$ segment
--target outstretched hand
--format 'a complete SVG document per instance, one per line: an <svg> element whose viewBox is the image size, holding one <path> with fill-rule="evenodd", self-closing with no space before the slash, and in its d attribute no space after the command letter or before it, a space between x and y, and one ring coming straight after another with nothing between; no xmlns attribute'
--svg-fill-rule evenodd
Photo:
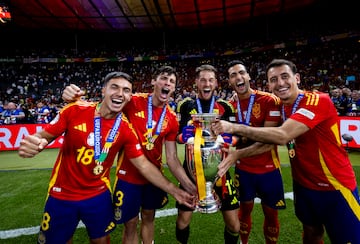
<svg viewBox="0 0 360 244"><path fill-rule="evenodd" d="M176 200L181 204L186 206L192 209L195 209L196 203L196 197L183 190L179 188L178 187L176 191L173 195Z"/></svg>
<svg viewBox="0 0 360 244"><path fill-rule="evenodd" d="M232 127L232 123L224 120L216 120L212 122L211 127L212 130L215 135L220 135L224 133L231 134L233 134Z"/></svg>
<svg viewBox="0 0 360 244"><path fill-rule="evenodd" d="M78 100L82 97L81 96L85 95L85 91L83 91L77 86L73 84L71 84L65 88L62 94L62 99L67 102L73 102Z"/></svg>
<svg viewBox="0 0 360 244"><path fill-rule="evenodd" d="M20 142L20 146L18 150L18 152L19 156L25 158L29 158L33 157L40 152L48 145L48 141L46 139L37 137L38 136L32 135L28 135Z"/></svg>

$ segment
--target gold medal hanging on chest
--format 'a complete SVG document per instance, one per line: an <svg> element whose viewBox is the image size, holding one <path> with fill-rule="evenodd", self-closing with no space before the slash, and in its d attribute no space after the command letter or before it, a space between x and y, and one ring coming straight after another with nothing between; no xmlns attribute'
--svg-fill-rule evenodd
<svg viewBox="0 0 360 244"><path fill-rule="evenodd" d="M94 175L100 175L103 171L103 166L101 164L97 164L94 168L93 171Z"/></svg>
<svg viewBox="0 0 360 244"><path fill-rule="evenodd" d="M147 142L146 147L147 150L152 150L154 148L154 144L151 142Z"/></svg>

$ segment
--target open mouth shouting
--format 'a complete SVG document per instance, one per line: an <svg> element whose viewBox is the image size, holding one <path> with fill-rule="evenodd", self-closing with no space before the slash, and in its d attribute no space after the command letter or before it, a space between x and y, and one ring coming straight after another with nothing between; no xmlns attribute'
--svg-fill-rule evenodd
<svg viewBox="0 0 360 244"><path fill-rule="evenodd" d="M161 91L160 95L162 99L167 99L168 97L169 92L170 94L170 89L167 88L165 87L161 89Z"/></svg>
<svg viewBox="0 0 360 244"><path fill-rule="evenodd" d="M210 88L205 88L202 90L201 91L204 98L208 98L212 96L212 89Z"/></svg>

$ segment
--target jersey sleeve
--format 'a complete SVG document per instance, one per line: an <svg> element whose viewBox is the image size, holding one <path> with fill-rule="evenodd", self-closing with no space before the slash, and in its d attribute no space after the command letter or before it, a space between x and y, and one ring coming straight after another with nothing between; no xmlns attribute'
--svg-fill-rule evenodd
<svg viewBox="0 0 360 244"><path fill-rule="evenodd" d="M120 135L123 139L123 146L124 144L123 150L127 157L131 159L131 158L135 158L140 156L143 155L143 152L137 135L132 125L125 116L123 116L123 120L122 122Z"/></svg>
<svg viewBox="0 0 360 244"><path fill-rule="evenodd" d="M311 129L326 119L331 116L336 116L336 110L330 98L327 94L321 93L306 93L300 104L299 108L290 118L305 124Z"/></svg>
<svg viewBox="0 0 360 244"><path fill-rule="evenodd" d="M69 104L62 109L60 111L54 119L48 124L44 127L44 130L48 133L57 137L62 135L67 129L68 125L70 121L78 116L79 112L79 110L84 110L88 109L89 105L91 107L95 107L97 103L82 101L77 101Z"/></svg>
<svg viewBox="0 0 360 244"><path fill-rule="evenodd" d="M222 114L221 119L233 122L236 122L231 120L236 117L234 117L235 111L235 110L233 106L230 102L227 101L222 99L218 99L217 102L223 109L223 113Z"/></svg>
<svg viewBox="0 0 360 244"><path fill-rule="evenodd" d="M177 121L177 117L173 110L172 110L170 106L167 106L167 113L169 113L168 116L167 115L169 121L168 122L169 126L167 127L171 129L169 131L166 135L165 140L168 141L176 141L177 135L178 135L179 127L179 122Z"/></svg>
<svg viewBox="0 0 360 244"><path fill-rule="evenodd" d="M188 123L191 119L191 115L192 105L191 107L192 102L193 102L191 98L188 97L186 98L180 102L178 104L177 110L176 110L179 123L179 128L178 133L180 133L182 132L182 128L188 125Z"/></svg>

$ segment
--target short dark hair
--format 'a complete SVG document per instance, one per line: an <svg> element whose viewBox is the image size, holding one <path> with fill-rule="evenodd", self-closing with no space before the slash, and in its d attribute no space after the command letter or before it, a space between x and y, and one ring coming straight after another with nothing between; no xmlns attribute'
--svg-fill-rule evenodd
<svg viewBox="0 0 360 244"><path fill-rule="evenodd" d="M296 65L291 61L284 59L274 59L267 65L266 70L266 74L267 74L269 69L274 67L278 67L284 65L288 65L293 73L294 74L298 73Z"/></svg>
<svg viewBox="0 0 360 244"><path fill-rule="evenodd" d="M226 71L227 71L232 67L239 64L244 66L246 71L247 71L246 67L244 62L240 60L233 60L229 62L228 62L226 67Z"/></svg>
<svg viewBox="0 0 360 244"><path fill-rule="evenodd" d="M217 73L217 69L213 66L209 64L204 64L200 66L195 69L196 78L199 78L201 70L202 71L211 71L215 73L215 74Z"/></svg>
<svg viewBox="0 0 360 244"><path fill-rule="evenodd" d="M111 79L118 78L123 78L130 82L131 83L133 83L133 77L126 73L124 72L117 71L109 73L108 73L103 80L103 83L105 87L106 85Z"/></svg>
<svg viewBox="0 0 360 244"><path fill-rule="evenodd" d="M175 68L171 66L165 65L166 66L162 66L158 68L157 68L153 74L153 78L155 81L157 77L161 74L165 74L165 73L169 75L170 75L174 74L176 79L176 83L177 83L178 77L178 75Z"/></svg>

